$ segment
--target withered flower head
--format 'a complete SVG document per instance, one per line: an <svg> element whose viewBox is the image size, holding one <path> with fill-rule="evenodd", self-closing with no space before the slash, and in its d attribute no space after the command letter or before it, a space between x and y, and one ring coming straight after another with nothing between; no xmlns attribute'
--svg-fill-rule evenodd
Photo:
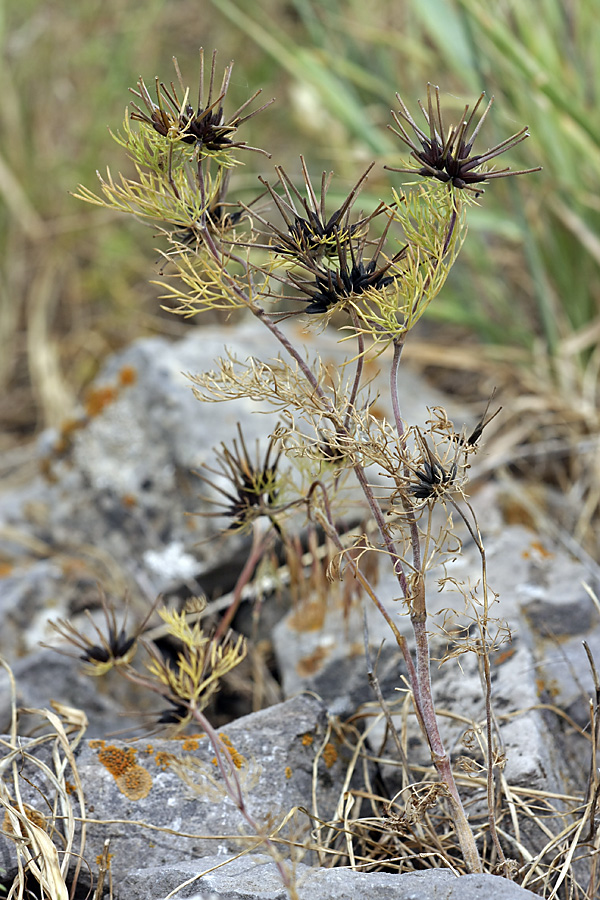
<svg viewBox="0 0 600 900"><path fill-rule="evenodd" d="M356 222L350 224L350 215L358 194L374 165L369 166L351 190L341 206L328 217L326 211L326 198L333 173L322 173L319 199L316 194L309 175L304 158L300 156L306 195L301 193L281 167L275 167L284 196L280 195L269 183L261 179L274 201L284 221L286 230L280 228L260 216L256 217L276 235L276 242L268 247L279 254L294 259L299 256L306 256L316 261L336 254L338 245L346 243L352 236L364 233L369 222L385 208L383 202L368 216L359 218Z"/></svg>
<svg viewBox="0 0 600 900"><path fill-rule="evenodd" d="M315 315L325 313L334 306L366 293L370 290L382 290L392 284L399 274L395 267L405 254L406 246L390 258L384 257L382 252L391 219L376 246L372 256L368 261L364 257L366 240L364 236L357 242L350 240L344 243L338 242L336 264L329 267L314 264L308 256L301 262L310 277L306 280L292 272L288 276L289 280L305 297L297 298L308 304L303 312Z"/></svg>
<svg viewBox="0 0 600 900"><path fill-rule="evenodd" d="M241 115L261 92L257 91L233 113L226 118L223 104L229 87L233 68L233 61L225 69L220 88L217 94L215 85L216 49L213 53L207 94L204 97L204 50L200 49L200 78L197 108L193 107L189 101L189 89L185 89L176 58L174 62L182 97L172 81L168 86L156 79L156 104L152 99L143 79L138 80L138 91L131 91L142 100L148 112L144 112L137 104L132 103L134 110L130 118L143 122L165 137L196 146L202 153L225 151L236 148L264 151L248 146L246 142L233 140L238 127L271 104L272 100L250 113Z"/></svg>
<svg viewBox="0 0 600 900"><path fill-rule="evenodd" d="M430 461L424 461L422 469L415 470L416 481L411 488L411 492L415 498L429 500L444 492L454 482L457 471L457 464L453 463L448 467L443 466L435 460Z"/></svg>
<svg viewBox="0 0 600 900"><path fill-rule="evenodd" d="M399 130L388 126L411 150L411 154L418 166L410 168L395 168L386 166L389 170L432 177L444 183L451 183L454 187L478 193L482 192L482 187L474 187L495 178L524 174L539 171L541 167L515 171L507 167L500 170L482 171L481 167L491 160L516 146L530 135L526 127L482 154L472 154L475 141L493 103L492 97L476 123L476 116L485 94L480 95L469 116L469 105L465 106L459 125L445 129L441 109L439 87L427 84L427 109L418 101L428 127L428 134L415 122L400 95L396 95L401 107L399 112L391 111ZM409 125L416 137L411 136L404 124Z"/></svg>
<svg viewBox="0 0 600 900"><path fill-rule="evenodd" d="M126 617L120 627L117 623L114 608L107 601L103 593L101 597L102 609L106 625L105 629L99 628L93 620L89 609L85 612L98 639L97 643L80 632L70 621L61 619L50 623L53 629L79 651L75 656L89 665L86 667L89 674L99 676L104 674L114 667L126 665L131 661L137 649L137 642L156 606L155 602L143 621L136 629L129 631L126 626Z"/></svg>
<svg viewBox="0 0 600 900"><path fill-rule="evenodd" d="M277 467L281 454L281 450L272 458L275 439L270 438L264 458L260 460L257 447L256 461L251 461L240 426L238 422L239 445L235 438L232 443L233 449L229 449L225 444L220 445L222 450L215 452L220 471L205 466L206 472L226 478L230 484L229 490L216 485L213 478L201 472L200 477L214 488L225 498L224 502L214 504L221 507L220 511L208 515L225 515L233 519L228 530L243 528L259 517L265 515L277 526L272 517L278 494L278 478Z"/></svg>
<svg viewBox="0 0 600 900"><path fill-rule="evenodd" d="M415 429L417 444L420 449L421 460L412 471L413 476L409 485L409 493L418 500L431 501L441 500L449 490L457 487L457 477L459 473L458 457L460 448L454 449L448 459L440 457L438 448L432 449L419 429Z"/></svg>

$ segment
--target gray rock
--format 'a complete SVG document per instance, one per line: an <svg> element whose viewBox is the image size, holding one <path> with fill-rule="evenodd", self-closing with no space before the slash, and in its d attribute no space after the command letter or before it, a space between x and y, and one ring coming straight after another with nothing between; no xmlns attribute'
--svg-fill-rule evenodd
<svg viewBox="0 0 600 900"><path fill-rule="evenodd" d="M85 675L77 662L48 649L39 648L13 663L12 670L16 685L16 698L18 706L33 709L49 709L54 700L85 712L89 723L86 733L87 738L100 738L125 730L129 733L137 727L145 727L156 718L151 715L160 705L155 697L148 692L142 692L120 677L117 672L111 672L101 678L92 678ZM11 696L10 687L4 670L0 670L0 733L9 731ZM37 721L29 717L21 723L27 734L32 733Z"/></svg>
<svg viewBox="0 0 600 900"><path fill-rule="evenodd" d="M205 543L222 522L188 515L204 508L201 497L207 490L193 471L213 458L213 447L235 436L235 423L241 420L249 445L272 430L277 417L247 400L215 405L198 403L184 374L211 367L226 343L239 358L276 356L280 349L264 329L252 322L238 329L208 328L173 343L159 338L141 341L109 360L92 393L88 410L57 433L43 436L40 453L47 478L0 497L0 552L13 569L0 579L0 652L14 664L21 703L40 707L54 699L84 708L92 720L91 734L104 735L122 709L143 703L109 683L89 682L75 674L72 664L33 649L39 637L47 638L46 619L75 613L94 602L98 582L117 598L129 593L142 607L161 590L200 591L215 571L235 577L240 542ZM501 600L492 612L508 622L515 638L512 650L494 655L494 702L501 718L508 757L506 776L511 782L559 790L570 789L569 759L581 770L581 763L560 734L557 720L538 710L540 690L557 699L586 725L586 694L592 685L580 638L585 637L600 659L600 632L593 603L580 585L588 573L557 548L543 547L536 535L522 528L506 528L492 497L481 492L480 521L487 538L489 581ZM143 757L145 742L135 744L138 762L147 767L153 785L148 797L133 801L116 788L114 778L98 761L99 747L86 745L79 758L94 816L123 819L110 827L116 871L123 873L133 861L145 868L216 852L213 834L239 835L220 843L229 854L242 843L236 809L213 787L210 750L200 747L192 767L205 797L175 773L178 765L156 766L156 740L153 752ZM317 628L296 609L275 631L276 651L288 697L310 688L323 696L330 710L344 715L371 698L362 655L363 611L331 603ZM317 721L315 733L323 734L323 711L307 710L305 699L290 701L291 719L279 708L249 728L247 719L226 728L237 749L250 761L245 777L258 788L251 801L258 817L287 813L292 805L310 806L310 750L298 739L305 720ZM481 721L483 708L477 668L466 656L460 670L452 661L435 672L435 694L440 706ZM393 697L403 670L386 623L369 607L368 620L373 659L383 644L377 668L384 692ZM402 371L402 408L408 422L423 422L427 406L449 404L409 370ZM346 349L329 336L295 333L294 338L338 369ZM433 628L445 607L458 606L452 625L464 624L462 599L438 588L435 573L428 584ZM462 556L448 561L446 575L475 584L480 577L477 552L467 539ZM383 572L379 591L403 632L411 633L393 581ZM148 856L148 833L131 825L138 817L166 827L185 828L197 837L182 840L157 832ZM328 870L316 875L329 880L322 896L335 897L337 879L351 875L363 894L373 892L365 880L380 876ZM319 796L328 812L335 804L339 785L334 765L320 772ZM219 897L256 895L235 892L237 887L202 882ZM90 826L89 849L99 854L105 830ZM448 744L460 743L460 728L443 721ZM0 713L5 719L10 706L9 693L0 680ZM388 408L384 385L379 407Z"/></svg>
<svg viewBox="0 0 600 900"><path fill-rule="evenodd" d="M221 852L238 852L261 844L255 833L228 794L207 736L178 740L86 741L77 749L77 767L85 792L87 827L85 854L91 864L101 854L105 839L110 836L111 868L117 884L133 866L142 868L171 864ZM348 760L344 747L333 737L326 738L327 717L323 705L312 696L303 696L237 720L221 732L231 748L246 808L260 829L270 830L283 821L296 806L312 810L314 790L318 800L317 813L327 819L334 816L343 789ZM25 802L39 809L41 797L54 797L53 785L41 777L40 771L26 768L21 788ZM311 827L310 818L299 812L279 833L303 844ZM0 864L10 871L14 868L14 850L12 844L0 838ZM326 739L331 742L331 753L314 762ZM314 768L318 782L313 786Z"/></svg>
<svg viewBox="0 0 600 900"><path fill-rule="evenodd" d="M448 870L433 869L399 875L379 872L362 873L343 868L319 869L297 863L294 867L287 866L292 883L297 887L299 900L361 900L366 897L381 900L490 900L532 900L539 896L503 878L491 875L469 875L457 877ZM137 869L129 873L121 887L117 900L163 900L172 890L176 899L203 900L288 900L289 895L283 888L280 874L269 856L257 855L229 860L222 856L206 857L200 864L191 862L149 870ZM185 885L178 891L178 885Z"/></svg>

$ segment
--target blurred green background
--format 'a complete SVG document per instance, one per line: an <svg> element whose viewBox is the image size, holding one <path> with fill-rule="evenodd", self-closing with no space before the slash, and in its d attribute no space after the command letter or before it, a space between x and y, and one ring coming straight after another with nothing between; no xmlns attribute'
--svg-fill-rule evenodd
<svg viewBox="0 0 600 900"><path fill-rule="evenodd" d="M405 153L387 127L397 90L414 113L429 81L440 85L448 121L483 90L497 98L478 145L482 150L529 124L533 136L504 158L513 169L543 164L542 173L494 182L473 214L465 249L442 296L430 309L427 335L449 347L459 332L491 347L494 355L541 373L541 390L566 393L597 414L600 320L600 112L600 3L596 0L375 0L148 0L142 7L131 0L8 0L1 13L0 168L0 451L25 440L45 425L56 425L67 414L108 353L142 334L177 334L189 326L161 312L150 280L158 271L151 229L77 202L68 194L81 182L94 189L96 169L117 171L126 164L106 128L119 129L135 81L173 78L172 56L177 56L186 82L197 83L199 47L219 49L219 72L232 57L236 61L230 94L231 111L259 86L278 103L250 122L244 138L273 152L273 161L249 153L233 191L252 198L258 173L269 175L275 162L296 173L302 152L318 177L323 167L337 172L342 195L372 158L395 165ZM402 177L381 172L369 181L367 193L383 197Z"/></svg>

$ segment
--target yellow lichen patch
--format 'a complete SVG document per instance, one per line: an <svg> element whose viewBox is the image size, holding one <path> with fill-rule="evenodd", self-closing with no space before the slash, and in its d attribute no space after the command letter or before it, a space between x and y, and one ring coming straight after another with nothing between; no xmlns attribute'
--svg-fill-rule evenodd
<svg viewBox="0 0 600 900"><path fill-rule="evenodd" d="M326 606L319 598L303 601L289 619L289 627L299 632L304 632L315 631L321 629L324 622L326 611Z"/></svg>
<svg viewBox="0 0 600 900"><path fill-rule="evenodd" d="M310 746L312 745L314 741L314 737L310 733L306 733L301 737L301 742L303 746Z"/></svg>
<svg viewBox="0 0 600 900"><path fill-rule="evenodd" d="M219 736L227 748L234 766L239 770L246 761L245 757L238 752L233 746L226 734L220 732ZM213 757L212 761L214 765L217 765L217 758Z"/></svg>
<svg viewBox="0 0 600 900"><path fill-rule="evenodd" d="M87 394L85 398L85 408L87 416L91 418L98 416L105 408L117 399L118 393L114 387L106 385L91 389Z"/></svg>
<svg viewBox="0 0 600 900"><path fill-rule="evenodd" d="M542 559L550 559L554 557L554 554L550 551L538 540L533 540L530 545L532 551L536 554Z"/></svg>
<svg viewBox="0 0 600 900"><path fill-rule="evenodd" d="M90 741L90 748L99 749L98 759L113 776L118 789L131 800L139 800L147 796L152 786L152 779L149 773L135 761L136 752L135 748L120 748L114 745L106 745L104 741Z"/></svg>
<svg viewBox="0 0 600 900"><path fill-rule="evenodd" d="M163 751L157 751L155 755L155 762L158 768L165 770L170 766L172 760L175 758L173 754Z"/></svg>
<svg viewBox="0 0 600 900"><path fill-rule="evenodd" d="M148 795L152 787L152 778L149 772L141 766L135 764L130 767L121 775L114 779L120 791L132 801L143 799Z"/></svg>
<svg viewBox="0 0 600 900"><path fill-rule="evenodd" d="M190 734L180 734L176 733L169 737L170 740L178 741L184 743L189 740L195 740L199 741L206 737L205 732L197 732Z"/></svg>
<svg viewBox="0 0 600 900"><path fill-rule="evenodd" d="M332 743L328 742L325 746L323 752L323 759L327 768L331 768L337 760L338 756L337 751L335 747Z"/></svg>
<svg viewBox="0 0 600 900"><path fill-rule="evenodd" d="M490 656L490 659L493 665L498 666L502 665L505 662L513 657L516 652L516 648L513 645L507 648Z"/></svg>
<svg viewBox="0 0 600 900"><path fill-rule="evenodd" d="M119 382L122 387L131 386L137 382L137 371L132 365L124 365L119 372Z"/></svg>
<svg viewBox="0 0 600 900"><path fill-rule="evenodd" d="M193 751L197 750L199 746L199 742L197 738L190 736L183 740L182 749L186 751Z"/></svg>
<svg viewBox="0 0 600 900"><path fill-rule="evenodd" d="M287 766L285 769L285 775L286 779L290 779L292 776L292 771L291 767Z"/></svg>
<svg viewBox="0 0 600 900"><path fill-rule="evenodd" d="M65 779L65 789L68 794L75 794L77 789L75 785L69 781Z"/></svg>
<svg viewBox="0 0 600 900"><path fill-rule="evenodd" d="M128 769L136 764L135 759L136 751L132 748L120 748L112 745L102 747L98 755L99 760L116 779Z"/></svg>
<svg viewBox="0 0 600 900"><path fill-rule="evenodd" d="M47 832L47 825L45 816L37 810L24 803L23 807L26 817L32 824ZM8 810L5 810L2 826L2 830L9 834L15 834ZM22 837L27 838L27 831L23 823L19 821L19 827ZM16 806L12 807L16 810Z"/></svg>
<svg viewBox="0 0 600 900"><path fill-rule="evenodd" d="M317 647L313 653L299 661L296 667L298 674L303 677L311 675L319 671L328 656L330 651L323 647Z"/></svg>

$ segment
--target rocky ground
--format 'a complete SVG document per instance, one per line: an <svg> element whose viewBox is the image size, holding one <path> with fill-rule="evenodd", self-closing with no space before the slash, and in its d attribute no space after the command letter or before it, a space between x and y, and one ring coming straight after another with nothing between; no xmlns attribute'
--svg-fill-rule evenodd
<svg viewBox="0 0 600 900"><path fill-rule="evenodd" d="M69 765L77 770L84 794L73 793L88 824L84 854L94 875L107 836L111 839L113 894L118 898L285 898L281 875L220 785L206 738L164 739L151 735L126 744L110 735L156 721L157 701L128 686L112 673L106 680L85 678L77 662L38 644L54 641L47 622L66 617L78 622L86 608L98 610L98 584L112 597L128 597L134 620L161 594L167 603L180 604L191 595L205 593L213 600L230 591L248 552L242 538L215 538L220 521L197 516L206 488L196 471L213 460L213 448L235 435L236 423L241 421L249 447L275 427L275 414L259 412L253 403L199 404L184 373L207 369L226 345L241 356L270 354L263 333L248 325L240 330L216 328L191 332L183 341L142 340L110 360L82 409L57 432L44 434L39 447L40 474L29 483L0 493L0 653L14 674L18 705L39 710L55 702L84 711L90 724L73 757L41 767L27 761L26 801L49 822L53 812L39 798L50 796ZM345 791L357 787L358 768L346 783L353 750L335 724L374 706L364 659L364 607L333 591L327 604L304 592L294 599L288 589L264 600L258 627L251 602L244 603L235 624L263 647L262 692L232 681L212 713L241 759L240 775L253 817L265 825L284 821L281 834L298 845L295 854L281 851L301 898L320 900L368 895L393 900L534 896L516 883L490 875L457 877L438 868L405 874L321 867L332 861L306 849L317 822L338 820ZM589 768L589 743L575 732L588 726L593 683L582 640L600 660L599 612L588 589L595 573L525 527L505 524L495 485L482 485L473 497L487 545L489 582L499 597L496 615L508 622L513 640L492 658L494 710L500 721L506 760L501 776L519 802L521 790L583 797ZM453 755L463 755L465 723L483 720L484 710L477 658L466 655L435 670L435 693ZM388 628L376 610L366 605L369 644L384 695L393 704L403 672ZM424 421L427 406L445 405L459 426L470 417L411 371L403 373L403 413L408 422ZM481 574L474 544L465 541L462 555L448 562L447 577L476 585ZM409 623L395 600L394 582L381 569L378 589L402 631L409 635ZM463 602L448 589L440 592L436 576L429 585L430 610L439 624L443 609ZM369 712L371 756L393 754L384 726ZM4 732L11 732L11 681L0 675L0 715ZM324 335L309 338L325 360L339 366L341 347ZM15 734L4 739L5 801L15 793L6 776L18 754ZM27 753L38 754L40 716L25 714L21 722L33 741ZM15 867L14 841L2 837L0 863L10 876ZM383 760L376 773L393 797L399 775ZM540 850L549 836L533 825L525 837L532 854ZM418 763L428 764L418 735L408 731L409 749ZM445 650L442 637L433 637L433 647Z"/></svg>

